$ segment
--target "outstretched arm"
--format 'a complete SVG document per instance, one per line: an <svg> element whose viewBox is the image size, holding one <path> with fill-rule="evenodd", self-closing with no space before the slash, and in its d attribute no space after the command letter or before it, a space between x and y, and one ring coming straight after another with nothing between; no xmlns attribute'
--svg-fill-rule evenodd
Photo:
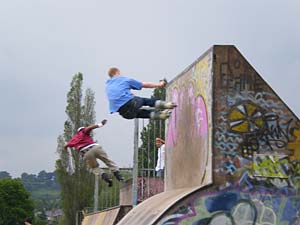
<svg viewBox="0 0 300 225"><path fill-rule="evenodd" d="M107 120L105 119L101 121L102 122L94 125L91 125L87 127L86 126L86 131L89 132L93 130L94 129L99 128L103 126L107 123Z"/></svg>
<svg viewBox="0 0 300 225"><path fill-rule="evenodd" d="M158 83L146 82L142 82L142 88L153 88L164 87L166 84L167 83L163 80Z"/></svg>
<svg viewBox="0 0 300 225"><path fill-rule="evenodd" d="M107 123L107 120L105 119L101 121L102 122L94 125L91 125L85 128L85 132L88 133L92 131L94 129L99 128L103 126ZM69 149L67 148L70 147L74 147L74 140L72 143L73 137L64 147L65 150Z"/></svg>

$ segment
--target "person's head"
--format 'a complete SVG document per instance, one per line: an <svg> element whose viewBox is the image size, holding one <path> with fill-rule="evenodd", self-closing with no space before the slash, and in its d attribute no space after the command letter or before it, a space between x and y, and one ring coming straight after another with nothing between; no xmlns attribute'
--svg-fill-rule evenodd
<svg viewBox="0 0 300 225"><path fill-rule="evenodd" d="M24 221L25 225L32 225L32 219L31 218L28 218Z"/></svg>
<svg viewBox="0 0 300 225"><path fill-rule="evenodd" d="M111 78L115 76L119 76L120 74L120 70L118 68L114 67L113 67L109 69L108 74L110 78L111 76Z"/></svg>
<svg viewBox="0 0 300 225"><path fill-rule="evenodd" d="M77 133L83 129L86 127L80 127L77 129Z"/></svg>
<svg viewBox="0 0 300 225"><path fill-rule="evenodd" d="M155 141L155 145L156 143L157 148L160 148L164 143L165 145L165 141L164 140L160 138L156 138Z"/></svg>

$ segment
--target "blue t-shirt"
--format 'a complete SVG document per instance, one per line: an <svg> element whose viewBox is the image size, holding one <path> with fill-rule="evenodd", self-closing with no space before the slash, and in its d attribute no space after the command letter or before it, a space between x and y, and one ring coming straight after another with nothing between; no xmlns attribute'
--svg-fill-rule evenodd
<svg viewBox="0 0 300 225"><path fill-rule="evenodd" d="M116 76L106 81L106 92L109 102L109 107L110 113L113 113L118 111L121 106L122 106L134 97L130 90L132 89L137 90L141 90L142 88L142 82L126 77L120 76Z"/></svg>

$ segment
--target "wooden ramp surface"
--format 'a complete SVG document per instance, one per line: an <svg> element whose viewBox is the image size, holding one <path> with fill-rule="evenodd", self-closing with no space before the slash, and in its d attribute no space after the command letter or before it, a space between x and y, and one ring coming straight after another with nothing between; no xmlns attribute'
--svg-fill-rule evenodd
<svg viewBox="0 0 300 225"><path fill-rule="evenodd" d="M118 207L116 208L107 210L102 212L89 215L85 217L82 223L82 225L113 225L118 215L120 208Z"/></svg>
<svg viewBox="0 0 300 225"><path fill-rule="evenodd" d="M181 189L177 189L169 191L164 192L156 195L144 201L130 211L117 225L151 225L155 223L169 208L185 197L199 189L200 188L185 188Z"/></svg>

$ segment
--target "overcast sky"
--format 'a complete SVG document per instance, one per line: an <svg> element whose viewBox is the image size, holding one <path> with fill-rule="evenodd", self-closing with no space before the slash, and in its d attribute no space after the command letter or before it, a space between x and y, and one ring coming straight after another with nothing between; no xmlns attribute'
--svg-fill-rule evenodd
<svg viewBox="0 0 300 225"><path fill-rule="evenodd" d="M108 115L108 103L105 95L104 88L108 67L118 66L124 75L130 76L142 81L156 81L163 77L172 79L214 44L234 44L263 77L284 100L298 116L300 112L299 90L300 78L300 0L253 0L249 1L225 0L202 1L198 0L113 0L109 1L97 0L78 1L74 0L2 0L0 8L0 94L1 98L0 135L0 171L7 171L16 178L23 172L36 173L42 170L53 171L57 157L56 148L58 135L62 133L65 118L66 95L69 89L71 79L75 73L82 72L84 76L84 87L91 87L96 93L96 115L98 122L104 118L109 120L107 126L97 130L95 137L111 157L120 166L132 166L133 132L133 121L124 120L119 115ZM142 91L138 95L147 96L150 92Z"/></svg>

